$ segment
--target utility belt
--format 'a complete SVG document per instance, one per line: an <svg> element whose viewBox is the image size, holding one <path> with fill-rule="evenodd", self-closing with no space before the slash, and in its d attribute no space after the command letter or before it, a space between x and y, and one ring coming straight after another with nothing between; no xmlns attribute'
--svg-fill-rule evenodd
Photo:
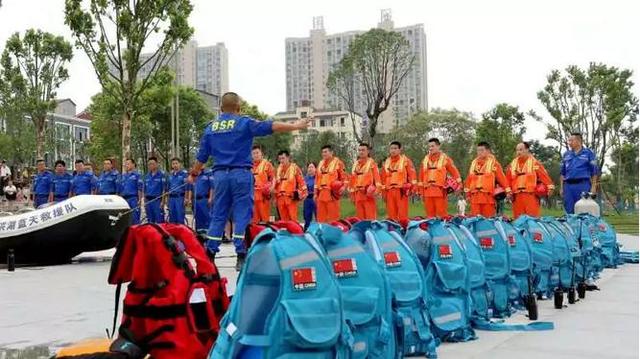
<svg viewBox="0 0 640 359"><path fill-rule="evenodd" d="M49 195L48 193L44 194L37 194L37 193L33 195L37 198L39 198L48 197Z"/></svg>
<svg viewBox="0 0 640 359"><path fill-rule="evenodd" d="M206 195L198 195L196 196L195 197L196 200L208 199L208 196Z"/></svg>
<svg viewBox="0 0 640 359"><path fill-rule="evenodd" d="M161 196L161 194L159 195L147 195L145 196L145 200L149 201Z"/></svg>
<svg viewBox="0 0 640 359"><path fill-rule="evenodd" d="M54 193L54 199L65 199L69 198L69 195L68 194L62 195L55 195Z"/></svg>
<svg viewBox="0 0 640 359"><path fill-rule="evenodd" d="M115 195L118 193L114 192L103 192L99 193L99 195Z"/></svg>
<svg viewBox="0 0 640 359"><path fill-rule="evenodd" d="M183 193L178 194L176 193L172 193L168 196L171 198L175 198L184 197L185 194Z"/></svg>
<svg viewBox="0 0 640 359"><path fill-rule="evenodd" d="M136 194L133 194L129 195L122 195L120 196L126 200L134 198L136 198L139 196Z"/></svg>
<svg viewBox="0 0 640 359"><path fill-rule="evenodd" d="M576 179L565 179L564 182L568 184L575 184L587 182L590 182L590 178L580 178Z"/></svg>

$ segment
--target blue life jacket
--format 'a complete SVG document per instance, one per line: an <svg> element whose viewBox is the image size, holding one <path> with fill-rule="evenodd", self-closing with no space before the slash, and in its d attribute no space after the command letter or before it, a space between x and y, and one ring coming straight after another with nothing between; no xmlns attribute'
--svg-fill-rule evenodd
<svg viewBox="0 0 640 359"><path fill-rule="evenodd" d="M533 294L532 284L534 280L533 275L533 260L530 245L526 239L522 230L515 227L512 222L500 217L494 219L496 228L508 245L511 267L511 275L517 286L517 292L512 293L511 301L516 308L521 309L525 307L525 297Z"/></svg>
<svg viewBox="0 0 640 359"><path fill-rule="evenodd" d="M479 239L475 238L471 230L463 223L467 221L460 218L454 218L449 225L451 233L455 234L459 243L461 243L466 255L470 282L470 291L472 302L471 316L473 327L480 330L499 331L532 331L551 330L555 327L552 322L533 322L526 324L512 324L504 323L503 320L493 321L491 319L490 305L493 300L490 286L491 284L487 278L485 268L486 261L483 248L481 248ZM511 280L512 285L507 284L508 287L517 289L515 281ZM489 242L485 240L485 247L488 247Z"/></svg>
<svg viewBox="0 0 640 359"><path fill-rule="evenodd" d="M450 228L451 224L436 219L410 222L405 235L406 242L416 254L422 265L425 273L425 280L428 299L428 307L432 323L432 331L440 340L450 342L461 342L476 339L475 332L471 325L471 309L470 282L466 256L462 245Z"/></svg>
<svg viewBox="0 0 640 359"><path fill-rule="evenodd" d="M502 236L494 223L494 220L478 216L466 219L463 223L475 237L479 246L483 253L485 268L485 274L489 289L488 298L489 317L502 318L510 316L512 312L510 298L515 298L519 297L518 288L514 280L511 276L511 268L509 246L506 239Z"/></svg>
<svg viewBox="0 0 640 359"><path fill-rule="evenodd" d="M569 232L558 220L553 217L542 217L540 220L551 235L554 247L554 263L550 279L550 283L561 289L568 289L574 286L575 282L575 275L576 269L575 265L581 255L577 239L572 232Z"/></svg>
<svg viewBox="0 0 640 359"><path fill-rule="evenodd" d="M342 232L339 228L324 224L312 223L307 232L315 237L324 248L330 261L339 284L343 303L344 316L354 337L351 358L393 358L396 354L396 348L393 327L392 294L383 266L366 252L362 244L355 239L353 235Z"/></svg>
<svg viewBox="0 0 640 359"><path fill-rule="evenodd" d="M602 217L594 217L594 221L596 226L595 230L601 246L601 257L602 265L606 268L616 268L620 261L619 257L620 247L617 241L617 235L613 227L606 222Z"/></svg>
<svg viewBox="0 0 640 359"><path fill-rule="evenodd" d="M597 235L597 225L596 227L597 218L589 214L584 213L579 215L571 214L565 215L566 222L571 226L581 246L582 256L581 260L576 267L576 275L579 282L597 279L603 268L601 254L601 247L599 239Z"/></svg>
<svg viewBox="0 0 640 359"><path fill-rule="evenodd" d="M238 280L236 291L228 311L221 321L221 329L215 345L209 355L210 359L287 358L340 359L349 357L349 347L353 342L343 316L343 308L339 285L319 243L311 235L293 235L284 230L274 231L266 228L255 240L246 258L246 262Z"/></svg>
<svg viewBox="0 0 640 359"><path fill-rule="evenodd" d="M514 225L518 228L524 231L526 239L530 245L533 260L534 290L536 294L550 297L554 287L550 282L550 278L552 270L554 258L554 248L552 236L538 219L525 215L523 215L514 221Z"/></svg>
<svg viewBox="0 0 640 359"><path fill-rule="evenodd" d="M488 314L489 304L487 295L488 291L488 285L486 280L485 267L485 260L482 251L479 246L476 239L470 231L462 223L462 218L454 218L449 228L452 233L456 235L457 239L462 246L465 252L469 278L469 288L471 300L471 314L472 318L479 318L488 319Z"/></svg>
<svg viewBox="0 0 640 359"><path fill-rule="evenodd" d="M361 242L374 259L384 267L393 295L392 307L396 332L397 358L423 354L430 358L435 358L438 343L431 332L423 270L419 260L402 238L388 223L373 221L362 221L353 225L351 232L357 240Z"/></svg>

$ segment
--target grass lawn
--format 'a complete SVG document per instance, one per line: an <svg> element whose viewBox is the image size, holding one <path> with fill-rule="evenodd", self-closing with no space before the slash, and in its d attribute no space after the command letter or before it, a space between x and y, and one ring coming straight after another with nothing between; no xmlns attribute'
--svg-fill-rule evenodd
<svg viewBox="0 0 640 359"><path fill-rule="evenodd" d="M604 216L605 220L613 226L617 232L621 233L639 235L639 220L638 213L630 214L625 214L619 215L613 211L607 211ZM355 216L355 208L353 203L349 200L343 199L341 206L341 217ZM424 215L424 208L421 201L415 200L410 203L409 214L410 218L416 216ZM553 209L543 208L543 215L556 216L560 216L564 214L564 210L559 208ZM386 212L383 201L378 201L378 218L386 218ZM508 203L505 208L505 215L512 216L511 207ZM455 213L457 212L453 203L450 203L449 209L449 213ZM300 219L302 222L302 206L300 206Z"/></svg>

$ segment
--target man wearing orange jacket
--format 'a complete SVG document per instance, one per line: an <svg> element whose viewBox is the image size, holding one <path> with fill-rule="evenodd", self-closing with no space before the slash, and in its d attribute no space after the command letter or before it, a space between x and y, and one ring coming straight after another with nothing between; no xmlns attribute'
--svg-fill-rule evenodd
<svg viewBox="0 0 640 359"><path fill-rule="evenodd" d="M416 178L416 172L412 162L408 157L401 153L402 149L401 143L397 141L392 141L389 146L389 151L390 155L385 162L382 170L381 177L383 194L386 202L387 216L390 219L399 222L408 221L408 199L417 183Z"/></svg>
<svg viewBox="0 0 640 359"><path fill-rule="evenodd" d="M255 223L269 221L271 204L270 201L274 183L274 167L268 160L264 159L262 148L259 146L253 146L252 152L253 166L252 170L254 178L254 205L252 222Z"/></svg>
<svg viewBox="0 0 640 359"><path fill-rule="evenodd" d="M425 211L427 218L437 217L442 218L446 217L448 213L447 188L447 175L449 175L458 186L454 189L458 192L462 182L460 174L458 170L455 166L452 159L444 153L440 151L440 142L438 138L430 138L428 142L429 153L424 158L422 162L418 178L419 187L421 187Z"/></svg>
<svg viewBox="0 0 640 359"><path fill-rule="evenodd" d="M551 194L555 188L551 179L543 165L535 159L529 150L530 145L526 142L521 142L516 147L517 157L512 161L507 170L507 178L512 191L513 205L513 218L515 219L524 214L535 217L540 217L540 201L538 196L545 196ZM539 189L540 184L543 184Z"/></svg>
<svg viewBox="0 0 640 359"><path fill-rule="evenodd" d="M277 209L281 220L289 220L298 221L298 202L307 197L307 187L299 167L290 161L290 153L285 150L278 152L278 157L279 165L276 172L276 181L275 188Z"/></svg>
<svg viewBox="0 0 640 359"><path fill-rule="evenodd" d="M478 143L477 148L477 156L472 162L469 170L469 174L465 182L465 186L464 190L470 200L471 206L471 216L480 215L486 217L494 217L496 214L496 202L494 196L496 192L496 183L501 186L503 191L508 195L511 191L501 165L491 153L490 145L483 141Z"/></svg>
<svg viewBox="0 0 640 359"><path fill-rule="evenodd" d="M356 216L361 219L374 220L377 218L377 211L375 195L378 189L381 185L379 171L376 163L370 156L370 146L366 143L360 143L358 149L358 160L354 163L349 181L349 189L356 208Z"/></svg>
<svg viewBox="0 0 640 359"><path fill-rule="evenodd" d="M338 158L334 156L331 145L324 145L321 150L322 159L319 163L316 175L315 189L315 198L317 205L317 221L321 223L328 223L336 221L340 218L340 198L345 188L346 176L344 163Z"/></svg>

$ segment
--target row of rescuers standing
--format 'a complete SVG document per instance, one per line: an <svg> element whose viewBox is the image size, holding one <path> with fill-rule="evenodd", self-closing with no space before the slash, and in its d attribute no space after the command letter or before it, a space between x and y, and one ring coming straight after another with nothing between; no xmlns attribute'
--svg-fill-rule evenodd
<svg viewBox="0 0 640 359"><path fill-rule="evenodd" d="M402 153L402 145L396 140L389 145L389 157L384 161L381 170L370 156L371 149L367 143L360 143L356 161L348 175L342 161L333 155L332 146L323 146L322 151L322 160L318 165L314 183L315 190L309 195L299 168L290 162L288 151L284 163L280 155L278 170L274 171L273 165L265 159L260 147L254 147L253 166L256 204L253 218L254 222L269 221L271 192L275 194L277 207L281 219L297 219L297 202L313 194L317 206L316 221L329 223L339 219L341 194L347 189L356 209L356 216L362 219L377 219L376 197L381 196L385 202L388 218L397 221L408 220L409 196L416 195L422 198L426 217L444 217L448 215L448 194L464 192L471 204L471 215L481 215L491 217L496 215L496 198L509 198L513 203L513 213L514 219L524 214L540 217L540 198L550 195L555 189L553 182L543 165L531 155L529 142L519 142L516 147L516 157L507 165L506 172L491 151L490 143L480 142L477 146L477 156L473 159L464 182L452 159L440 150L440 140L432 137L428 142L429 151L422 160L417 173L411 160ZM569 149L563 156L561 172L562 191L566 212L573 213L573 208L581 193L587 191L595 192L596 178L598 171L593 152L583 147L581 135L575 132L568 141ZM291 172L284 172L283 168L291 168Z"/></svg>
<svg viewBox="0 0 640 359"><path fill-rule="evenodd" d="M127 159L124 164L126 172L121 175L114 167L111 158L104 161L102 174L96 176L85 166L83 160L77 160L75 164L75 175L68 174L64 160L58 160L55 164L55 174L47 171L43 160L37 160L37 172L32 189L34 205L38 207L49 202L59 202L76 195L90 194L107 195L119 195L125 199L130 207L134 209L132 223L140 224L140 207L144 204L148 222L161 223L165 221L164 209L168 203L169 223L185 223L185 208L191 204L193 199L196 229L208 229L209 209L212 199L213 189L210 171L202 171L194 185L187 183L188 172L183 168L179 159L175 158L171 161L172 171L167 175L159 169L157 158L151 156L148 161L149 172L143 176L137 169L134 159Z"/></svg>

